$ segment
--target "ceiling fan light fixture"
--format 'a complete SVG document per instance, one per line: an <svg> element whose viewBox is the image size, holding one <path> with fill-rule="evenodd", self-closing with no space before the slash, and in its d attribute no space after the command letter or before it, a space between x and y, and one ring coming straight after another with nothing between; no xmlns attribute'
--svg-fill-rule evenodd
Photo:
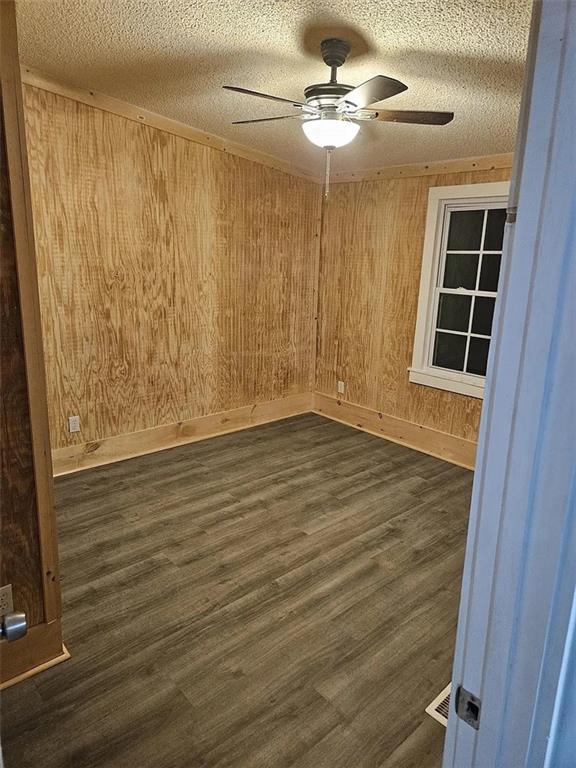
<svg viewBox="0 0 576 768"><path fill-rule="evenodd" d="M307 119L302 123L302 128L309 141L317 146L325 149L332 148L338 148L350 143L356 136L360 128L359 124L340 117L323 117Z"/></svg>
<svg viewBox="0 0 576 768"><path fill-rule="evenodd" d="M350 50L348 42L338 38L327 38L321 42L322 59L330 69L330 81L312 84L304 89L304 101L290 99L256 91L242 87L224 85L225 89L263 99L289 104L301 113L249 119L234 121L233 124L264 123L280 120L289 120L295 117L302 119L302 128L308 140L315 145L328 151L328 159L331 150L341 147L353 141L359 132L360 123L368 121L393 122L422 125L447 125L455 115L451 112L403 110L375 110L374 106L407 90L407 86L398 80L384 75L376 75L355 87L337 81L337 71L345 62Z"/></svg>

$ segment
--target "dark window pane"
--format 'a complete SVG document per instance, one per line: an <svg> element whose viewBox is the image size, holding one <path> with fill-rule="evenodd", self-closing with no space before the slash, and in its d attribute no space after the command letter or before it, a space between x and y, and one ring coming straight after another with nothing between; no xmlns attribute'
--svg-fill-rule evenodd
<svg viewBox="0 0 576 768"><path fill-rule="evenodd" d="M486 291L497 291L500 268L501 258L500 254L484 254L482 258L482 262L479 285L479 290Z"/></svg>
<svg viewBox="0 0 576 768"><path fill-rule="evenodd" d="M442 293L440 296L438 312L437 327L449 330L468 331L471 302L471 297L454 294L448 294Z"/></svg>
<svg viewBox="0 0 576 768"><path fill-rule="evenodd" d="M475 289L479 256L474 254L447 254L446 257L443 286L447 288L458 288Z"/></svg>
<svg viewBox="0 0 576 768"><path fill-rule="evenodd" d="M466 211L451 211L449 222L448 250L480 250L484 215L484 210L471 210Z"/></svg>
<svg viewBox="0 0 576 768"><path fill-rule="evenodd" d="M484 335L490 335L491 333L494 309L495 305L495 298L483 297L476 296L471 329L473 333Z"/></svg>
<svg viewBox="0 0 576 768"><path fill-rule="evenodd" d="M470 341L466 371L472 374L486 376L488 354L490 341L487 339L482 339L471 337Z"/></svg>
<svg viewBox="0 0 576 768"><path fill-rule="evenodd" d="M506 208L488 210L487 220L483 250L502 250L504 227L506 216Z"/></svg>
<svg viewBox="0 0 576 768"><path fill-rule="evenodd" d="M444 368L463 371L467 336L438 332L436 334L433 361L433 365Z"/></svg>

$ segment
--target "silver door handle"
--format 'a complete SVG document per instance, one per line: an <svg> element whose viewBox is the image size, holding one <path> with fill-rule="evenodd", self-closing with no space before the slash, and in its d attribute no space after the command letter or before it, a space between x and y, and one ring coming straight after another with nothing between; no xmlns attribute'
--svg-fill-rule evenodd
<svg viewBox="0 0 576 768"><path fill-rule="evenodd" d="M2 616L0 627L0 636L8 641L15 641L26 635L28 629L26 615L24 612L12 612Z"/></svg>

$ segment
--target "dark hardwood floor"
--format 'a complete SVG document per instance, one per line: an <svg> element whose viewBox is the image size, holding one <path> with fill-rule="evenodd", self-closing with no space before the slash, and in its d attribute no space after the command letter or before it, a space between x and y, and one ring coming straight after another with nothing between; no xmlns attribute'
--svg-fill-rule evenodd
<svg viewBox="0 0 576 768"><path fill-rule="evenodd" d="M445 730L423 711L450 678L472 473L315 415L307 415L61 478L56 483L63 584L64 634L73 659L2 693L2 735L6 768L224 768L429 768L440 765Z"/></svg>

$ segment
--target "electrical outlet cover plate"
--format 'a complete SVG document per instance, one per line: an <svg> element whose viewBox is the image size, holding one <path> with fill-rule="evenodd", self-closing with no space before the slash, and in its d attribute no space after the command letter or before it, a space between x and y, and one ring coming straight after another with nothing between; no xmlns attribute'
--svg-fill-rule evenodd
<svg viewBox="0 0 576 768"><path fill-rule="evenodd" d="M11 584L9 584L0 588L0 617L13 612L13 603L12 588Z"/></svg>
<svg viewBox="0 0 576 768"><path fill-rule="evenodd" d="M80 431L80 418L78 415L68 416L68 425L70 433L75 433Z"/></svg>
<svg viewBox="0 0 576 768"><path fill-rule="evenodd" d="M340 395L345 393L345 382L338 379L337 384L337 391Z"/></svg>

